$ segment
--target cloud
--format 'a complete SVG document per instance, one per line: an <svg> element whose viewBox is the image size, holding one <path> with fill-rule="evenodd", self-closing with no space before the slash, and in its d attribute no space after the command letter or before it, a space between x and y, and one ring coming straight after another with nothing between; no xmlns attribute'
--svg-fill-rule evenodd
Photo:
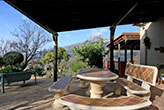
<svg viewBox="0 0 164 110"><path fill-rule="evenodd" d="M94 29L90 30L88 34L86 35L89 36L100 36L104 35L104 33L108 32L108 29L106 28L102 28L98 29Z"/></svg>
<svg viewBox="0 0 164 110"><path fill-rule="evenodd" d="M100 33L102 33L102 34L109 31L107 28L102 28L101 30L100 28Z"/></svg>

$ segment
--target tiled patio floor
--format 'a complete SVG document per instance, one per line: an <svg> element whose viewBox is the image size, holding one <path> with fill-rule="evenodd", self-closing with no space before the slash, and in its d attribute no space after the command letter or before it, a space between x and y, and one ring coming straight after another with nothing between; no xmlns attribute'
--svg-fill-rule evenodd
<svg viewBox="0 0 164 110"><path fill-rule="evenodd" d="M6 93L4 94L0 94L0 110L51 110L51 106L54 100L54 93L50 93L48 90L48 86L49 88L52 83L52 79L44 77L42 78L38 78L36 86L34 83L34 79L27 81L25 85L22 85L22 82L14 83L12 83L9 87L5 87ZM162 85L158 85L155 87L151 88L152 94L151 101L153 101L153 105L151 108L151 110L164 110L164 84L160 84ZM87 89L82 89L78 86L79 84L79 80L77 79L73 79L71 83L71 85L70 89L72 94L76 94L86 96L86 95L89 96L89 93L85 91L89 90ZM116 86L114 82L106 82L103 89L104 93L103 96L110 97L116 97L114 93L115 89L116 91ZM123 89L123 95L125 95L125 91ZM69 109L67 108L66 108L67 110Z"/></svg>

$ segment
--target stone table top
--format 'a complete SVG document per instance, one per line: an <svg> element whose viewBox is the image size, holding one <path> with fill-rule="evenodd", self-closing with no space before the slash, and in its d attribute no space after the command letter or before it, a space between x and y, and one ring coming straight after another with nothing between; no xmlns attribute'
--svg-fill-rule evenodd
<svg viewBox="0 0 164 110"><path fill-rule="evenodd" d="M119 76L114 73L106 69L100 69L94 68L90 68L88 69L80 69L77 75L78 78L91 81L101 81L110 80L114 80L118 78L118 77Z"/></svg>

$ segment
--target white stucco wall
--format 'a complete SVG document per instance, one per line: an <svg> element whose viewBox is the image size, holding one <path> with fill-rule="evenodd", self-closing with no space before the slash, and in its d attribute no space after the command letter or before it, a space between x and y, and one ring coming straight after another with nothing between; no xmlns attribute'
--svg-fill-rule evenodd
<svg viewBox="0 0 164 110"><path fill-rule="evenodd" d="M164 64L164 53L160 53L160 52L155 50L155 48L164 47L164 17L159 19L155 22L151 22L146 24L146 26L140 28L140 41L141 39L140 48L140 62L141 64L145 64L145 47L143 43L143 39L145 38L145 31L147 28L147 35L150 39L151 45L150 49L148 49L147 58L147 64L149 65L153 65L162 64L160 63Z"/></svg>

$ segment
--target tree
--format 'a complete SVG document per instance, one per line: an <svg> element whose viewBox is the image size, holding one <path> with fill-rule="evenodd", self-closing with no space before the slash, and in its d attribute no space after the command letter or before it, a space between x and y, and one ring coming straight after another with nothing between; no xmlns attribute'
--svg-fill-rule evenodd
<svg viewBox="0 0 164 110"><path fill-rule="evenodd" d="M58 53L57 51L58 56L57 54L58 63L59 65L62 60L68 61L70 56L67 51L63 48L62 47L58 47ZM44 56L40 59L40 62L45 65L46 64L52 63L54 60L54 51L52 50L50 51Z"/></svg>
<svg viewBox="0 0 164 110"><path fill-rule="evenodd" d="M7 68L7 71L11 70L12 71L22 71L22 65L21 65L24 59L24 56L19 52L12 51L7 53L3 56L3 59L4 63L6 70Z"/></svg>
<svg viewBox="0 0 164 110"><path fill-rule="evenodd" d="M12 46L14 50L19 52L23 54L24 56L23 68L21 69L25 69L26 67L29 63L37 54L45 44L51 41L50 38L45 31L37 26L30 22L24 21L24 23L17 29L13 32L11 33L16 39L12 42L11 43L11 48Z"/></svg>
<svg viewBox="0 0 164 110"><path fill-rule="evenodd" d="M88 42L87 46L85 43L84 45L79 47L75 47L73 51L76 56L75 56L77 60L80 60L84 62L87 62L88 66L93 67L91 66L95 66L99 68L102 68L103 64L103 51L104 53L103 41L101 38L100 41L98 43L90 44Z"/></svg>
<svg viewBox="0 0 164 110"><path fill-rule="evenodd" d="M24 57L21 53L13 51L11 52L6 53L3 57L3 61L5 62L5 65L13 65L20 64L22 61L23 63Z"/></svg>
<svg viewBox="0 0 164 110"><path fill-rule="evenodd" d="M57 51L58 56L57 54L58 63L60 64L60 62L64 59L66 61L68 61L70 56L67 51L63 48L62 47L58 47L58 53Z"/></svg>
<svg viewBox="0 0 164 110"><path fill-rule="evenodd" d="M2 56L6 54L7 52L11 51L10 44L11 41L9 40L0 39L0 56Z"/></svg>
<svg viewBox="0 0 164 110"><path fill-rule="evenodd" d="M46 54L45 53L45 57L44 55L40 60L40 62L44 65L48 64L54 61L54 51L52 50L50 51Z"/></svg>

